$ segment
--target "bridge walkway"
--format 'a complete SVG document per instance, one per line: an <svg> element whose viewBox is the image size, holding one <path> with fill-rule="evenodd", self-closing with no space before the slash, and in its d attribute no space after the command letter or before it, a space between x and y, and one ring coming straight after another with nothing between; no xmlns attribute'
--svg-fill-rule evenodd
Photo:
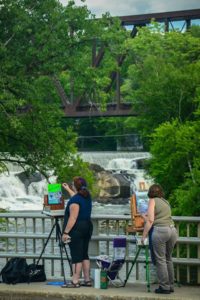
<svg viewBox="0 0 200 300"><path fill-rule="evenodd" d="M151 285L151 292L147 292L146 284L138 283L128 284L123 288L109 287L105 290L88 287L82 287L73 289L61 288L60 286L56 286L48 285L44 282L45 283L29 283L31 284L22 283L14 285L0 284L0 299L3 300L59 300L63 299L68 300L155 300L161 299L164 300L200 300L200 286L187 286L175 287L175 292L170 294L164 295L159 295L154 293L154 289L158 286L156 285Z"/></svg>

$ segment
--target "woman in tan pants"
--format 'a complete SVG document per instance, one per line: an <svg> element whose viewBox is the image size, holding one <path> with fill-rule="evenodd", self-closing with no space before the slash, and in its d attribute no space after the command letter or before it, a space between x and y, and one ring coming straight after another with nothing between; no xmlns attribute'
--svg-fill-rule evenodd
<svg viewBox="0 0 200 300"><path fill-rule="evenodd" d="M147 215L145 218L145 224L142 239L142 243L143 243L153 225L153 232L151 237L156 266L157 275L159 283L159 287L155 291L155 293L164 294L168 294L174 292L174 271L172 259L172 253L177 240L177 232L172 219L171 214L171 209L170 205L168 201L164 199L164 194L163 190L161 186L157 184L153 184L149 189L148 193L149 201Z"/></svg>

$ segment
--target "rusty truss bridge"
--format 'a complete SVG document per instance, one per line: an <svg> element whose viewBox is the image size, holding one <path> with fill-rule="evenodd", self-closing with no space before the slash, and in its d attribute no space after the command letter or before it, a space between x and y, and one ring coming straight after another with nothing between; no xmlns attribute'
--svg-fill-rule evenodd
<svg viewBox="0 0 200 300"><path fill-rule="evenodd" d="M86 100L84 96L74 100L70 103L58 78L54 77L54 84L58 92L61 99L64 111L66 117L78 118L85 117L119 116L136 116L137 114L132 108L130 103L125 102L121 101L120 96L120 76L119 72L112 72L110 76L111 81L109 85L106 87L105 91L109 92L114 83L116 88L115 96L115 100L113 102L106 105L106 108L103 112L98 104L92 103L85 104L85 100ZM155 13L131 16L124 16L120 17L122 26L132 26L131 33L130 32L132 39L136 36L138 29L136 28L148 25L152 19L160 23L164 23L165 31L175 30L175 22L180 21L182 28L179 30L182 31L189 29L193 21L196 20L200 21L200 9L193 9L195 10L176 11L159 13ZM104 55L104 48L102 47L98 48L94 41L91 51L92 53L92 67L97 68L100 64L103 59ZM118 65L121 66L125 58L123 54L118 61Z"/></svg>

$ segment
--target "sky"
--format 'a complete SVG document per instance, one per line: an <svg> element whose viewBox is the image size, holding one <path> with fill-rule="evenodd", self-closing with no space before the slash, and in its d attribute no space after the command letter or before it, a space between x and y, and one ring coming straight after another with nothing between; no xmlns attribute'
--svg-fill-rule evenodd
<svg viewBox="0 0 200 300"><path fill-rule="evenodd" d="M146 14L160 12L179 11L183 10L196 9L200 9L200 0L86 0L84 5L87 5L88 9L94 14L99 17L106 12L110 12L111 16L124 16L133 15ZM77 6L84 4L79 0L75 0ZM60 0L61 3L65 5L67 4L68 0Z"/></svg>

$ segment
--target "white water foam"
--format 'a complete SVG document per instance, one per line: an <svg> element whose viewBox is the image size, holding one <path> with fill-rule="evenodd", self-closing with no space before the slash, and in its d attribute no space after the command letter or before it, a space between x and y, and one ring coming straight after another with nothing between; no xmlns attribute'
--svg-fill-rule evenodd
<svg viewBox="0 0 200 300"><path fill-rule="evenodd" d="M43 206L43 197L47 192L47 183L45 179L43 179L37 182L33 182L26 186L19 178L18 176L23 170L15 164L9 166L10 173L4 173L0 174L0 208L12 210L42 210ZM123 176L127 178L130 182L131 190L132 191L138 188L139 182L144 181L144 170L140 169L137 169L137 159L146 159L150 157L149 153L145 152L141 153L142 152L83 152L79 154L85 162L98 164L102 167L115 173L119 173L123 172ZM107 214L112 213L113 205L109 204L103 204L95 203L93 211L96 213L105 213L105 206ZM115 205L116 214L123 214L129 212L129 206L123 205Z"/></svg>

